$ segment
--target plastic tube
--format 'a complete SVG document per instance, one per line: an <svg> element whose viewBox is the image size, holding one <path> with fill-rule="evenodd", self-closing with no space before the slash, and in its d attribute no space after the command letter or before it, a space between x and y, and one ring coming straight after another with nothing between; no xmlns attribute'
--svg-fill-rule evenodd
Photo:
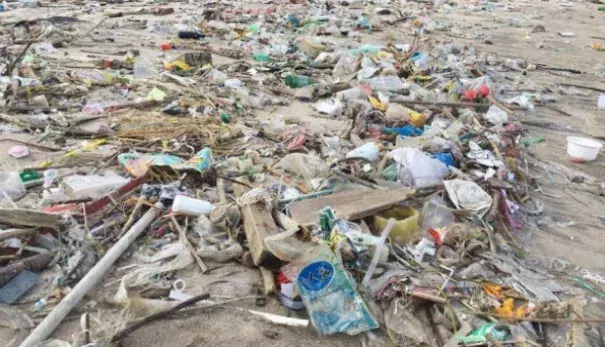
<svg viewBox="0 0 605 347"><path fill-rule="evenodd" d="M362 281L362 286L367 287L370 280L371 279L380 258L380 254L382 253L382 249L387 238L395 224L396 220L394 218L390 218L382 232L381 237L376 247L373 257L366 273Z"/></svg>

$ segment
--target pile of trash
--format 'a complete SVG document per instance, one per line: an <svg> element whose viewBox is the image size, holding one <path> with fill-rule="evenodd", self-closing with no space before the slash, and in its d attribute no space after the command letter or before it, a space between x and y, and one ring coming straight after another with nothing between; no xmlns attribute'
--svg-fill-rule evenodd
<svg viewBox="0 0 605 347"><path fill-rule="evenodd" d="M409 3L405 10L392 2L341 1L335 2L272 1L276 6L253 7L212 0L183 20L173 19L178 6L148 8L130 12L113 12L93 6L80 10L102 15L99 23L87 23L65 16L3 24L7 44L0 83L3 93L2 129L17 143L7 154L25 161L34 151L49 153L49 159L20 170L0 172L1 303L19 305L35 286L38 298L23 311L42 319L20 346L33 346L45 341L84 297L97 287L119 258L132 264L122 269L113 303L128 310L129 324L109 335L90 331L83 344L113 344L145 322L197 303L217 305L211 295L191 295L175 273L192 267L204 274L229 262L260 269L264 296L273 297L291 311L306 311L308 320L255 311L249 312L276 324L305 327L310 323L320 335L343 333L353 335L380 329L395 346L563 346L566 341L584 339L582 304L567 297L567 286L523 259L527 227L545 206L530 193L539 186L529 170L525 148L533 142L525 134L519 117L556 100L555 92L546 88L537 93L518 92L502 72L536 69L532 63L489 56L449 42L426 42L426 34L449 26L421 14L423 10L446 11L449 4ZM139 30L155 39L142 49L118 48L99 33L114 20L141 16L150 19L115 22L120 29ZM403 21L417 34L410 43L391 37L386 44L366 43L363 35ZM107 43L107 52L124 58L79 61L61 52L66 47L86 47L89 41ZM576 278L594 294L605 297L602 280ZM301 108L287 115L269 112L289 105ZM17 3L7 3L2 11L18 11ZM20 2L20 6L36 7L36 2ZM15 140L26 133L32 140ZM303 116L309 108L316 118Z"/></svg>

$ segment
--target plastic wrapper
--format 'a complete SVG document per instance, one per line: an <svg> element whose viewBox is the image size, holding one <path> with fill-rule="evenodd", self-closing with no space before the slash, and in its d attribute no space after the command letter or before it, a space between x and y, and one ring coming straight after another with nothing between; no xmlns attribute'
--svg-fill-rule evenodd
<svg viewBox="0 0 605 347"><path fill-rule="evenodd" d="M331 250L328 245L319 245L311 251L305 254L304 258L291 263L284 270L285 275L294 277L302 299L308 311L313 325L322 336L336 333L345 333L353 335L378 328L379 324L371 314L366 304L356 291L353 281Z"/></svg>
<svg viewBox="0 0 605 347"><path fill-rule="evenodd" d="M129 173L136 177L139 177L144 175L151 166L169 166L175 170L196 170L200 172L204 172L210 168L213 162L212 153L209 148L204 148L187 161L183 160L182 158L167 154L151 154L129 153L124 153L119 155L118 158L119 163L124 166Z"/></svg>

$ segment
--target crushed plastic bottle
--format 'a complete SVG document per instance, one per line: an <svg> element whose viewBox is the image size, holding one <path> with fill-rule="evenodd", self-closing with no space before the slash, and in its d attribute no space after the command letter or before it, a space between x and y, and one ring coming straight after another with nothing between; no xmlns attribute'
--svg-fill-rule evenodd
<svg viewBox="0 0 605 347"><path fill-rule="evenodd" d="M301 88L315 83L310 77L306 76L298 75L294 75L293 74L286 76L286 77L284 81L286 85L292 88Z"/></svg>

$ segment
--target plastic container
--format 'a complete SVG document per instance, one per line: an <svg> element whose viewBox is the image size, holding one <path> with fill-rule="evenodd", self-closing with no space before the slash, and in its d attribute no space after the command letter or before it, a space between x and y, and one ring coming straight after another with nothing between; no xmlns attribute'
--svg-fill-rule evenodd
<svg viewBox="0 0 605 347"><path fill-rule="evenodd" d="M381 213L374 216L374 221L376 230L384 230L390 218L395 218L396 221L394 226L390 233L390 236L393 242L400 244L406 244L420 237L418 226L419 214L417 210L413 208L404 206L400 206Z"/></svg>
<svg viewBox="0 0 605 347"><path fill-rule="evenodd" d="M310 85L314 84L315 82L310 78L308 76L296 75L291 74L291 75L286 76L285 80L284 81L286 85L292 88L301 88Z"/></svg>
<svg viewBox="0 0 605 347"><path fill-rule="evenodd" d="M63 179L66 194L76 199L81 199L90 198L95 199L103 197L112 191L121 187L130 181L129 180L112 171L108 171L102 175L86 175L88 176L78 175L68 176Z"/></svg>
<svg viewBox="0 0 605 347"><path fill-rule="evenodd" d="M25 194L26 188L17 172L4 172L0 171L0 201L4 200L6 195L11 199L15 199L19 198Z"/></svg>
<svg viewBox="0 0 605 347"><path fill-rule="evenodd" d="M202 200L200 200L181 195L177 195L174 200L172 207L172 212L192 216L199 216L204 215L208 216L212 211L214 209L214 205L209 202Z"/></svg>
<svg viewBox="0 0 605 347"><path fill-rule="evenodd" d="M439 196L433 196L431 199L425 202L422 211L422 225L423 229L427 229L432 228L436 229L445 227L455 223L455 217L445 201Z"/></svg>
<svg viewBox="0 0 605 347"><path fill-rule="evenodd" d="M596 158L603 145L601 142L592 139L580 137L571 136L567 138L567 153L569 156L571 161L576 162L590 161L594 161Z"/></svg>
<svg viewBox="0 0 605 347"><path fill-rule="evenodd" d="M371 161L378 161L380 158L379 153L383 146L380 144L371 142L363 145L351 151L346 154L346 158L358 157L362 157L367 159Z"/></svg>

